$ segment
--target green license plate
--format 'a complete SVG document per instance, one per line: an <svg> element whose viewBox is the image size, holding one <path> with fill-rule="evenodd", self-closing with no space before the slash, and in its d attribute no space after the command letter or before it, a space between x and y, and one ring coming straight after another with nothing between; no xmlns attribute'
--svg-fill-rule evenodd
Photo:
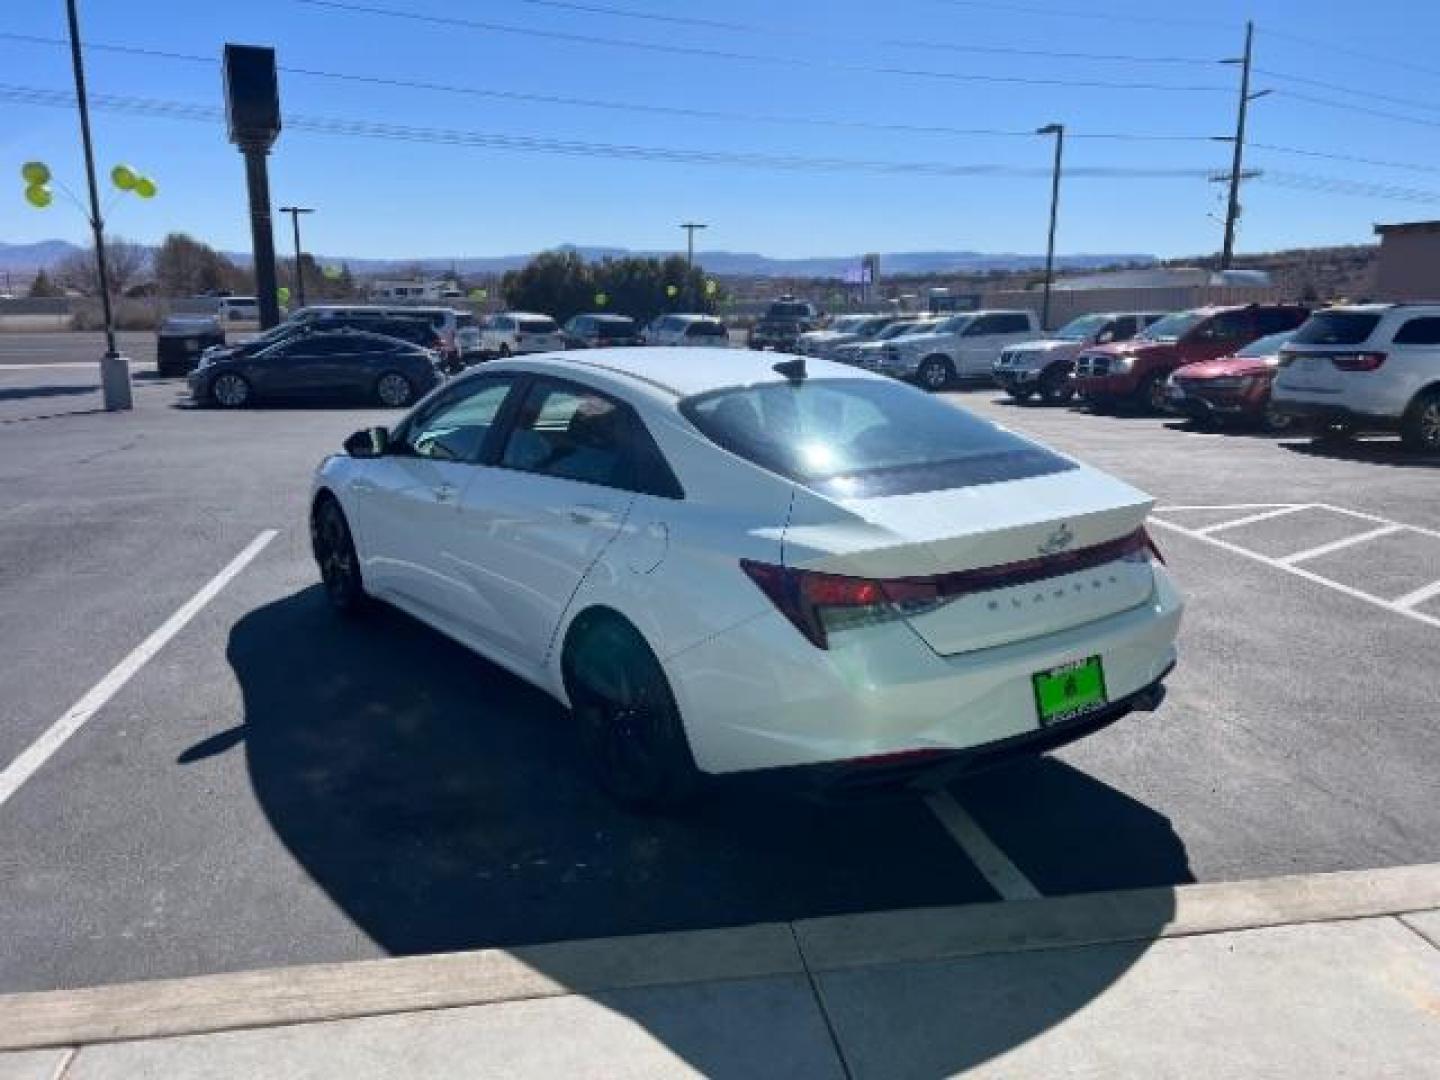
<svg viewBox="0 0 1440 1080"><path fill-rule="evenodd" d="M1036 673L1032 677L1038 715L1042 726L1048 726L1080 716L1105 704L1107 700L1102 663L1098 655Z"/></svg>

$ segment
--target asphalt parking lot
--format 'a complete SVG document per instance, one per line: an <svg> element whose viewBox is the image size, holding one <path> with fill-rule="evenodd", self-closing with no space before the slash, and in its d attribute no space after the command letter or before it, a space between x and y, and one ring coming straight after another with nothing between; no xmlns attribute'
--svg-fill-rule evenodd
<svg viewBox="0 0 1440 1080"><path fill-rule="evenodd" d="M678 820L638 818L613 809L589 784L562 710L522 683L396 612L345 625L328 615L309 559L305 517L310 469L351 431L395 416L367 409L279 409L229 414L185 408L179 383L139 371L133 414L101 412L94 370L79 366L91 344L55 334L43 350L0 334L0 641L0 941L0 992L307 962L790 919L824 914L1440 861L1440 730L1433 711L1440 637L1440 465L1377 439L1322 453L1302 439L1192 431L1179 421L1009 406L994 389L957 391L954 400L1132 481L1157 497L1156 536L1191 603L1167 703L1042 760L969 778L938 796L830 806L738 786Z"/></svg>

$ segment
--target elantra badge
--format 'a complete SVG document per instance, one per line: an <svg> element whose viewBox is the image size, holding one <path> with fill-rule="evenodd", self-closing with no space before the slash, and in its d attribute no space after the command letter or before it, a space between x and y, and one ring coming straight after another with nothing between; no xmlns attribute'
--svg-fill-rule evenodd
<svg viewBox="0 0 1440 1080"><path fill-rule="evenodd" d="M1040 546L1038 550L1041 555L1050 555L1061 551L1070 546L1074 539L1073 531L1063 522L1060 527L1050 534Z"/></svg>

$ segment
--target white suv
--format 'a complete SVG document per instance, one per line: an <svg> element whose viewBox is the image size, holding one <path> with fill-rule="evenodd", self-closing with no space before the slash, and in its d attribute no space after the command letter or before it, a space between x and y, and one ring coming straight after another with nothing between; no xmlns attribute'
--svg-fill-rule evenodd
<svg viewBox="0 0 1440 1080"><path fill-rule="evenodd" d="M983 310L951 316L928 333L899 338L882 348L876 370L890 375L914 380L929 390L942 389L956 379L991 379L994 363L1006 346L1035 338L1041 329L1035 312L1016 310Z"/></svg>
<svg viewBox="0 0 1440 1080"><path fill-rule="evenodd" d="M1346 305L1315 312L1280 351L1279 371L1272 390L1272 406L1278 414L1317 423L1323 435L1344 437L1359 431L1399 431L1407 447L1440 452L1440 303Z"/></svg>
<svg viewBox="0 0 1440 1080"><path fill-rule="evenodd" d="M656 319L642 331L642 341L648 345L688 347L729 347L728 331L717 317L701 314L669 314Z"/></svg>
<svg viewBox="0 0 1440 1080"><path fill-rule="evenodd" d="M565 348L564 338L557 323L548 315L520 312L503 312L492 317L481 330L481 351L484 355L504 358L513 355L557 351Z"/></svg>

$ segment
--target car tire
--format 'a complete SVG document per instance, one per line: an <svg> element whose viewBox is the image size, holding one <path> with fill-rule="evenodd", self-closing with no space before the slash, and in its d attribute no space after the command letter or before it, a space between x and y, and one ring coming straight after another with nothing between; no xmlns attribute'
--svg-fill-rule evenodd
<svg viewBox="0 0 1440 1080"><path fill-rule="evenodd" d="M1261 422L1263 429L1267 432L1276 434L1293 431L1297 426L1295 417L1277 411L1273 404L1267 403L1262 414Z"/></svg>
<svg viewBox="0 0 1440 1080"><path fill-rule="evenodd" d="M924 389L934 392L945 389L953 382L955 375L952 361L946 356L932 356L924 359L916 371L916 380Z"/></svg>
<svg viewBox="0 0 1440 1080"><path fill-rule="evenodd" d="M1067 373L1050 371L1043 373L1038 382L1038 391L1041 402L1047 405L1064 405L1073 399L1075 391Z"/></svg>
<svg viewBox="0 0 1440 1080"><path fill-rule="evenodd" d="M313 554L320 572L328 603L334 612L345 618L352 618L362 613L370 601L364 587L362 574L352 535L342 508L332 495L323 494L316 501L312 509L310 528Z"/></svg>
<svg viewBox="0 0 1440 1080"><path fill-rule="evenodd" d="M511 350L508 343L502 342L499 347L497 355L501 359L508 359L511 355Z"/></svg>
<svg viewBox="0 0 1440 1080"><path fill-rule="evenodd" d="M1165 413L1165 373L1158 372L1147 377L1135 393L1133 401L1139 409L1150 415Z"/></svg>
<svg viewBox="0 0 1440 1080"><path fill-rule="evenodd" d="M231 372L225 372L216 376L211 380L208 390L208 396L219 408L236 409L249 405L253 398L253 391L248 381L244 376Z"/></svg>
<svg viewBox="0 0 1440 1080"><path fill-rule="evenodd" d="M1440 452L1440 388L1435 388L1419 394L1407 410L1401 422L1401 438L1406 447L1413 450L1431 452Z"/></svg>
<svg viewBox="0 0 1440 1080"><path fill-rule="evenodd" d="M1017 403L1027 403L1034 395L1035 391L1031 389L1019 388L1012 389L1007 387L1006 393Z"/></svg>
<svg viewBox="0 0 1440 1080"><path fill-rule="evenodd" d="M657 812L677 809L694 799L703 778L693 759L677 706L660 663L637 630L616 613L599 611L581 615L569 633L562 663L565 684L583 750L601 788L617 803L636 812Z"/></svg>
<svg viewBox="0 0 1440 1080"><path fill-rule="evenodd" d="M413 403L415 397L413 384L409 378L399 372L389 371L380 375L376 382L374 394L377 401L383 406L393 408L404 408Z"/></svg>

